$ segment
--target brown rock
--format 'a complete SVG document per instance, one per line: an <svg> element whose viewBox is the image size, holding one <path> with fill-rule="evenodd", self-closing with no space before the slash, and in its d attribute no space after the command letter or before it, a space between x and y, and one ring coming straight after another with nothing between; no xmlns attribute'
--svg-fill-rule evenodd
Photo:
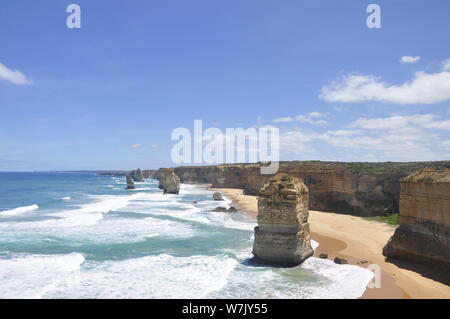
<svg viewBox="0 0 450 319"><path fill-rule="evenodd" d="M403 179L401 183L399 226L383 250L383 254L388 257L401 259L434 266L446 270L450 270L450 168L426 168Z"/></svg>
<svg viewBox="0 0 450 319"><path fill-rule="evenodd" d="M219 192L214 192L213 195L213 199L216 201L222 201L224 200L221 193Z"/></svg>
<svg viewBox="0 0 450 319"><path fill-rule="evenodd" d="M131 176L130 175L126 175L127 186L126 189L135 189L135 185Z"/></svg>
<svg viewBox="0 0 450 319"><path fill-rule="evenodd" d="M180 185L180 180L178 176L174 173L173 169L169 168L160 168L159 173L159 188L163 189L164 194L177 194L179 193Z"/></svg>
<svg viewBox="0 0 450 319"><path fill-rule="evenodd" d="M253 249L253 254L257 262L267 264L287 266L296 266L314 254L310 243L311 241L308 220L308 189L303 183L301 179L283 174L278 174L272 178L260 189L258 203L258 212L257 219L258 225L255 229L255 239ZM290 190L288 193L286 189Z"/></svg>
<svg viewBox="0 0 450 319"><path fill-rule="evenodd" d="M334 263L339 264L347 264L347 260L345 259L336 257L335 259L334 257Z"/></svg>

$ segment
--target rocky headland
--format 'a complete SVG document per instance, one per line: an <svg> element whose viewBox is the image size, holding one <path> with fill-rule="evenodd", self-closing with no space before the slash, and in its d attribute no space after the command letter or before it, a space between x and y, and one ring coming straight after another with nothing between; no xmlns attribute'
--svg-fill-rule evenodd
<svg viewBox="0 0 450 319"><path fill-rule="evenodd" d="M390 258L405 260L430 265L450 271L450 168L426 168L403 179L401 183L399 226L383 250L383 254Z"/></svg>

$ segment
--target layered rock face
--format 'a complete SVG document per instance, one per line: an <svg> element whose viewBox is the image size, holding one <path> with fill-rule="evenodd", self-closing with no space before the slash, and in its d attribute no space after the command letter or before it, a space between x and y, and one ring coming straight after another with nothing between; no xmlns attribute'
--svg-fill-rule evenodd
<svg viewBox="0 0 450 319"><path fill-rule="evenodd" d="M170 168L160 168L159 173L159 187L164 190L164 194L177 194L179 193L180 185L180 181L179 177L175 174L174 170Z"/></svg>
<svg viewBox="0 0 450 319"><path fill-rule="evenodd" d="M362 216L382 215L398 210L398 204L400 189L400 179L408 174L384 173L355 173L349 170L345 165L337 163L315 162L281 162L279 171L288 175L301 178L310 190L310 209L351 214ZM185 183L208 183L217 188L243 188L246 195L257 195L259 190L272 175L264 175L260 173L260 164L231 164L227 165L196 167L178 167L174 169L180 177L181 181Z"/></svg>
<svg viewBox="0 0 450 319"><path fill-rule="evenodd" d="M127 175L126 176L127 185L126 189L135 189L135 185L133 180L131 176Z"/></svg>
<svg viewBox="0 0 450 319"><path fill-rule="evenodd" d="M450 271L450 168L426 168L403 179L401 183L399 226L383 250L383 254L388 257L401 259L436 266L445 270Z"/></svg>
<svg viewBox="0 0 450 319"><path fill-rule="evenodd" d="M293 161L291 162L280 162L279 172L301 178L309 189L310 193L310 209L351 214L361 216L376 216L399 211L400 180L419 169L429 166L445 165L450 167L450 162L384 163L354 163L311 161ZM183 183L208 183L217 188L243 188L245 194L257 195L259 190L270 177L274 176L260 174L260 164L228 164L213 166L186 166L173 168Z"/></svg>
<svg viewBox="0 0 450 319"><path fill-rule="evenodd" d="M304 183L299 178L293 177L283 174L277 174L268 181L261 189L259 193L257 221L258 225L255 229L255 239L253 249L253 254L257 262L266 264L288 266L296 266L315 253L311 246L311 241L308 220L308 190Z"/></svg>

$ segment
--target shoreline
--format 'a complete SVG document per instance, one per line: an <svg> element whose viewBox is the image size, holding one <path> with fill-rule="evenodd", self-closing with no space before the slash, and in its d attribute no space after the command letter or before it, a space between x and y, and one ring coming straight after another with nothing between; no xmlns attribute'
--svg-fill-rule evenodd
<svg viewBox="0 0 450 319"><path fill-rule="evenodd" d="M367 220L361 217L309 210L309 220L312 238L320 244L313 255L317 257L322 253L328 253L328 259L332 260L336 257L347 259L348 264L359 266L364 268L372 264L378 265L381 270L381 288L367 288L360 299L406 299L415 298L432 299L436 298L443 299L450 299L450 287L440 282L425 276L418 272L409 269L423 269L423 267L415 265L409 265L408 269L401 268L394 264L386 261L382 253L382 249L394 232L396 227L379 222ZM220 192L230 199L236 208L256 220L257 210L257 196L244 195L242 189L228 188L209 188ZM437 278L443 275L432 269L433 277Z"/></svg>

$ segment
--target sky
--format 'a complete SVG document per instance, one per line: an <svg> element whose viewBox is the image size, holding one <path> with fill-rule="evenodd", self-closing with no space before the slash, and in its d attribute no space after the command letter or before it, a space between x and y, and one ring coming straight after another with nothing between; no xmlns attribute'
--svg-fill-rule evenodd
<svg viewBox="0 0 450 319"><path fill-rule="evenodd" d="M203 127L231 128L278 127L280 131L280 159L285 160L373 161L450 160L450 2L439 0L340 1L330 0L303 1L235 0L132 0L72 0L0 1L0 170L55 170L156 168L175 165L171 158L171 150L176 141L171 140L171 133L177 126L193 130L194 120L203 120ZM68 29L66 6L75 2L81 9L81 29ZM375 2L381 9L381 28L368 29L366 7Z"/></svg>

